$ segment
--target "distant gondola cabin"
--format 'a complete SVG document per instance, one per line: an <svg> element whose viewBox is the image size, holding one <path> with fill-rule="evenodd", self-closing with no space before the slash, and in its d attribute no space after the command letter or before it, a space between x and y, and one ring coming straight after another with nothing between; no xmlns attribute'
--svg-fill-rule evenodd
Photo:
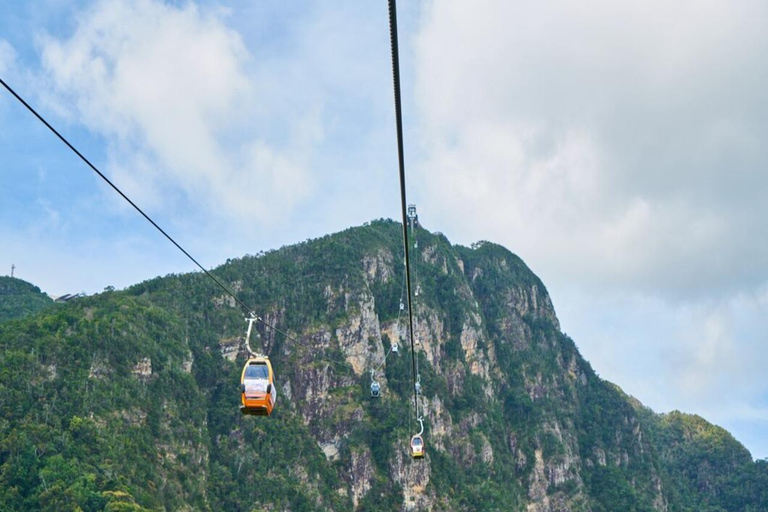
<svg viewBox="0 0 768 512"><path fill-rule="evenodd" d="M240 409L243 414L261 415L270 415L273 410L276 399L276 391L274 383L274 374L268 357L264 356L250 357L243 369L241 377L241 405Z"/></svg>
<svg viewBox="0 0 768 512"><path fill-rule="evenodd" d="M411 456L415 459L423 458L425 453L424 447L424 443L423 439L421 435L414 435L411 440Z"/></svg>

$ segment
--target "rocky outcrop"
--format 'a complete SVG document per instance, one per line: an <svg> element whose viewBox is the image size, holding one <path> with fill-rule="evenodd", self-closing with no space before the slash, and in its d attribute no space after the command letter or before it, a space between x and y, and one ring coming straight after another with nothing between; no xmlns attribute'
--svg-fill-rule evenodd
<svg viewBox="0 0 768 512"><path fill-rule="evenodd" d="M371 481L374 476L374 469L369 448L364 448L359 450L356 449L351 452L349 475L350 494L354 508L357 507L371 487Z"/></svg>
<svg viewBox="0 0 768 512"><path fill-rule="evenodd" d="M243 349L244 338L238 337L229 337L227 338L223 338L219 340L219 349L222 357L230 361L234 362L235 360Z"/></svg>
<svg viewBox="0 0 768 512"><path fill-rule="evenodd" d="M394 480L403 490L403 509L408 510L418 510L431 511L435 501L434 495L429 492L431 469L428 463L429 455L423 460L419 461L411 460L408 454L401 449L396 451L390 469Z"/></svg>
<svg viewBox="0 0 768 512"><path fill-rule="evenodd" d="M431 481L431 453L456 461L462 467L492 467L499 458L512 461L509 470L523 490L526 510L540 512L591 511L589 489L585 482L591 468L612 466L626 471L632 459L651 456L636 418L629 415L616 428L608 442L585 443L578 432L580 404L589 398L591 371L572 346L562 338L552 302L542 284L510 254L497 251L490 257L480 257L476 254L448 257L439 242L424 245L419 260L432 267L450 289L442 294L428 288L431 273L422 270L419 276L420 297L414 297L414 343L422 370L432 372L431 389L425 384L418 404L426 422L427 459L414 463L402 450L402 442L393 445L388 474L380 475L402 487L404 508L428 510L448 500L435 494ZM394 312L380 311L374 290L397 289L395 263L399 260L390 249L379 248L362 256L360 264L364 287L354 287L350 281L325 283L322 293L328 314L342 318L338 323L299 334L303 343L322 353L338 350L354 375L340 378L338 369L286 345L283 353L298 355L305 365L284 383L284 395L289 396L313 434L324 458L330 462L347 460L347 490L342 491L358 508L382 470L374 463L371 445L347 445L361 423L372 421L370 408L353 397L367 395L367 375L371 368L381 368L376 376L382 385L383 400L389 400L388 371L384 338L403 346L402 358L410 351L405 314L380 322L380 317ZM490 410L504 410L506 386L513 386L526 396L533 408L546 412L526 419L528 434L521 438L512 427L505 427L495 448L489 416ZM664 510L663 482L653 471L637 488L649 494L656 510ZM435 299L442 296L463 304L462 312L448 314ZM452 409L458 401L476 406L458 417ZM506 364L499 361L498 353L504 353ZM410 384L396 388L411 392ZM412 400L407 393L401 400Z"/></svg>
<svg viewBox="0 0 768 512"><path fill-rule="evenodd" d="M370 284L376 282L386 282L394 278L393 255L389 250L382 248L371 255L364 256L362 260L362 265L365 272L366 281Z"/></svg>
<svg viewBox="0 0 768 512"><path fill-rule="evenodd" d="M350 313L349 322L335 330L335 334L341 349L346 356L346 360L352 367L357 375L360 375L379 361L383 360L384 354L381 338L381 331L375 307L375 302L373 296L365 294L358 296L346 294L347 311Z"/></svg>
<svg viewBox="0 0 768 512"><path fill-rule="evenodd" d="M132 373L141 379L149 378L152 374L152 362L150 358L146 357L138 361L132 370Z"/></svg>

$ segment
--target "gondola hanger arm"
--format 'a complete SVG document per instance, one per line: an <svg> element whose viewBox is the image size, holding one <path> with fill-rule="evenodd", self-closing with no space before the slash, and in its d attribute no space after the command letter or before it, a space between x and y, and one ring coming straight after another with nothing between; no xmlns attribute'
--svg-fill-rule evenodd
<svg viewBox="0 0 768 512"><path fill-rule="evenodd" d="M248 328L246 338L246 347L248 351L249 355L253 356L258 355L250 348L250 335L251 337L253 323L260 320L258 316L252 313L246 320L248 323Z"/></svg>

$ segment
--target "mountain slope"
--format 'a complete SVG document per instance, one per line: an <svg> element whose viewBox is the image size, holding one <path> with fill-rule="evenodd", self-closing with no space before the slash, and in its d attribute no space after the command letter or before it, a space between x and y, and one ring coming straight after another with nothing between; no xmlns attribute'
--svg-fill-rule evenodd
<svg viewBox="0 0 768 512"><path fill-rule="evenodd" d="M124 291L100 294L0 326L0 392L0 501L7 510L272 510L510 510L539 511L766 510L765 464L752 462L742 446L702 420L693 423L651 413L595 374L569 337L562 334L545 286L514 254L488 241L468 247L452 246L445 237L417 228L414 249L415 324L427 458L412 462L406 446L416 426L412 410L411 362L399 307L403 281L401 226L388 220L378 222L275 251L229 261L214 272L267 321L299 340L298 344L262 326L251 344L271 356L277 377L278 405L271 418L242 417L237 409L239 373L245 357L243 312L204 276L191 274L152 279ZM369 398L370 369L380 367L381 399ZM710 443L690 434L714 429L720 442ZM702 498L702 482L710 482L710 498ZM404 348L384 358L394 341Z"/></svg>
<svg viewBox="0 0 768 512"><path fill-rule="evenodd" d="M0 276L0 322L11 319L19 318L36 313L44 309L53 303L52 299L40 291L38 287L19 279L6 276Z"/></svg>

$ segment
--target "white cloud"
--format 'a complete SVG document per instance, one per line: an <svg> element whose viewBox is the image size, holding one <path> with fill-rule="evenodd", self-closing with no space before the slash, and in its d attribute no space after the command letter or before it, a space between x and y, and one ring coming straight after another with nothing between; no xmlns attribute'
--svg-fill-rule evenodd
<svg viewBox="0 0 768 512"><path fill-rule="evenodd" d="M750 441L749 447L755 456L768 456L768 400L768 378L764 369L768 366L766 346L768 286L753 292L716 299L684 302L669 301L640 294L608 291L601 294L572 288L554 296L562 326L575 340L581 352L602 377L614 382L659 413L675 409L698 414L729 429L742 441Z"/></svg>
<svg viewBox="0 0 768 512"><path fill-rule="evenodd" d="M658 411L677 409L698 414L734 430L739 439L749 431L754 455L765 456L768 430L768 353L766 342L768 310L768 205L767 201L768 123L768 32L764 28L768 5L757 0L729 3L687 0L671 5L660 0L620 2L597 0L582 5L561 1L539 3L449 0L430 2L424 11L416 48L416 86L421 154L416 166L422 220L464 243L486 238L503 244L524 258L549 287L562 324L597 371Z"/></svg>
<svg viewBox="0 0 768 512"><path fill-rule="evenodd" d="M52 88L47 100L61 112L105 138L108 144L109 170L130 196L153 208L164 206L173 212L174 204L168 204L181 188L185 199L228 217L267 221L273 208L289 209L311 192L311 181L306 169L312 142L298 136L276 143L254 135L252 119L257 111L258 92L248 71L252 59L239 34L227 27L220 12L203 11L191 3L179 8L151 0L122 0L115 2L100 1L83 13L72 36L61 40L48 35L41 40L43 66ZM309 114L295 121L312 124L317 137L323 137L316 116Z"/></svg>
<svg viewBox="0 0 768 512"><path fill-rule="evenodd" d="M12 67L16 58L16 53L14 49L11 44L4 40L0 38L0 76L6 78L9 71Z"/></svg>
<svg viewBox="0 0 768 512"><path fill-rule="evenodd" d="M671 378L676 384L675 388L687 399L705 404L716 402L712 397L717 397L719 408L725 408L746 397L755 402L768 392L768 381L764 377L765 368L768 364L768 355L764 349L765 333L768 328L768 321L760 314L759 299L754 297L738 296L722 303L694 309L687 320L688 326L680 335L681 341L676 348L677 355L669 362L675 366L668 368ZM764 409L768 414L768 404L763 404Z"/></svg>
<svg viewBox="0 0 768 512"><path fill-rule="evenodd" d="M768 174L762 171L768 158L768 147L762 142L768 132L768 60L768 34L760 22L768 13L763 2L684 2L671 6L662 2L593 2L588 6L561 2L537 4L488 0L473 4L451 0L430 3L416 44L417 100L424 156L416 167L425 207L439 224L449 225L464 242L484 237L502 242L539 268L546 280L678 294L697 293L703 288L744 289L762 283L768 270L768 238L754 235L768 230L768 206L761 192L768 188Z"/></svg>

